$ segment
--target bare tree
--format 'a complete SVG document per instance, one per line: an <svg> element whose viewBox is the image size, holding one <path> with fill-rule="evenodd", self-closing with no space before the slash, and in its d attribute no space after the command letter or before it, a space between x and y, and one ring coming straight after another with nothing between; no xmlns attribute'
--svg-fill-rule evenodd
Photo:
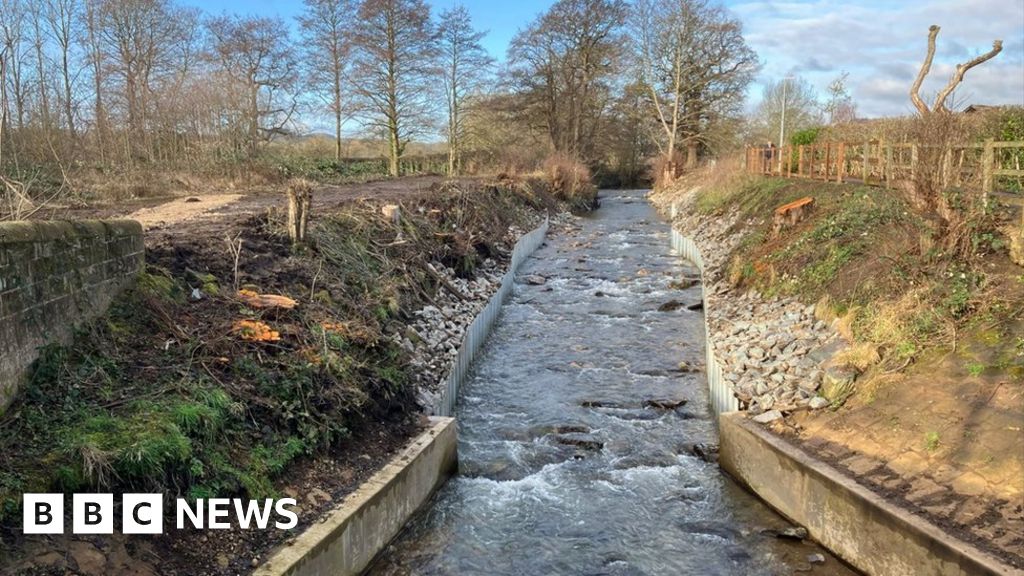
<svg viewBox="0 0 1024 576"><path fill-rule="evenodd" d="M8 84L9 103L13 97L13 117L16 122L16 127L19 131L25 127L26 123L27 101L27 94L24 70L24 62L27 57L23 36L26 26L27 13L22 0L0 0L0 35L2 35L3 49L6 63L5 68L6 74L3 80Z"/></svg>
<svg viewBox="0 0 1024 576"><path fill-rule="evenodd" d="M827 100L822 108L828 116L829 125L843 122L847 122L854 119L856 115L856 108L846 86L849 73L844 71L831 81L827 88Z"/></svg>
<svg viewBox="0 0 1024 576"><path fill-rule="evenodd" d="M73 139L76 134L74 114L73 77L71 66L72 46L74 38L74 26L80 15L80 5L78 0L46 0L46 18L50 33L59 51L59 55L62 93L61 100L66 127Z"/></svg>
<svg viewBox="0 0 1024 576"><path fill-rule="evenodd" d="M295 103L288 90L295 79L297 66L292 49L286 37L279 32L286 26L280 19L252 17L222 16L211 19L208 25L212 38L212 51L224 74L241 87L246 95L246 106L242 114L246 130L245 146L250 155L255 155L260 143L282 130L289 121L295 109Z"/></svg>
<svg viewBox="0 0 1024 576"><path fill-rule="evenodd" d="M703 141L708 124L737 111L744 91L757 67L755 54L745 43L739 21L722 8L711 4L706 0L638 0L634 6L632 25L635 55L640 72L640 83L645 88L663 135L655 140L664 155L672 158L680 138L686 145L688 166L695 165L698 147Z"/></svg>
<svg viewBox="0 0 1024 576"><path fill-rule="evenodd" d="M139 155L148 158L152 152L148 127L155 92L160 82L175 70L182 53L182 43L191 40L196 24L191 11L171 5L168 0L102 0L99 12L103 59L113 81L117 82L126 112L126 152L132 157Z"/></svg>
<svg viewBox="0 0 1024 576"><path fill-rule="evenodd" d="M479 42L487 33L474 30L469 13L464 6L459 5L452 9L442 12L439 27L440 46L443 63L448 120L446 134L448 142L448 175L456 175L460 172L465 130L463 115L466 105L467 95L479 88L494 61Z"/></svg>
<svg viewBox="0 0 1024 576"><path fill-rule="evenodd" d="M345 118L343 102L344 83L350 67L350 39L358 3L354 0L304 0L305 9L299 20L303 35L305 50L308 55L308 74L314 91L325 97L335 122L335 156L339 161L342 156L342 126Z"/></svg>
<svg viewBox="0 0 1024 576"><path fill-rule="evenodd" d="M85 0L84 13L84 22L85 26L83 42L85 49L85 60L92 74L93 94L93 123L95 130L95 140L100 159L106 161L106 143L108 131L106 110L103 99L104 69L104 55L101 37L101 19L100 10L101 0Z"/></svg>
<svg viewBox="0 0 1024 576"><path fill-rule="evenodd" d="M993 42L993 46L990 51L962 64L958 64L952 76L946 86L937 93L931 108L922 100L919 94L922 83L930 71L936 48L936 39L941 27L932 24L929 29L927 52L918 74L910 89L910 98L917 110L923 117L935 112L949 112L945 105L947 99L963 80L967 71L995 57L1002 49L1002 41L997 39Z"/></svg>
<svg viewBox="0 0 1024 576"><path fill-rule="evenodd" d="M781 140L786 140L793 133L820 123L819 109L817 95L812 85L800 76L770 82L764 87L762 99L755 112L755 116L761 136L771 141L776 140L776 135L780 135ZM785 141L780 141L778 145L784 145Z"/></svg>
<svg viewBox="0 0 1024 576"><path fill-rule="evenodd" d="M624 52L623 28L629 7L621 0L559 0L545 13L513 38L508 55L512 81L523 102L523 112L534 126L545 129L555 150L583 159L592 159L597 132L614 99L612 86Z"/></svg>
<svg viewBox="0 0 1024 576"><path fill-rule="evenodd" d="M437 37L430 19L429 7L421 0L363 0L359 12L360 25L354 35L355 56L353 73L358 95L366 110L368 126L383 133L388 141L389 173L393 176L399 176L399 161L408 143L414 136L427 131L432 104L432 83L436 78Z"/></svg>
<svg viewBox="0 0 1024 576"><path fill-rule="evenodd" d="M36 86L38 93L38 110L40 123L44 133L49 137L49 131L51 127L50 106L48 87L48 64L44 49L46 42L43 27L46 18L45 7L39 2L29 2L32 27L32 45L36 67Z"/></svg>

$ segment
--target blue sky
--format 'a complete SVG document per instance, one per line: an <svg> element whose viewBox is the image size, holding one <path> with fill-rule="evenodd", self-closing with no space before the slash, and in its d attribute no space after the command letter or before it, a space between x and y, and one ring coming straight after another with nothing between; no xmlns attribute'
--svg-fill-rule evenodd
<svg viewBox="0 0 1024 576"><path fill-rule="evenodd" d="M1024 0L945 0L925 1L881 0L799 0L779 1L725 0L724 4L743 22L745 37L764 64L756 82L748 92L748 106L756 105L764 82L791 74L803 76L822 92L832 78L844 71L849 72L848 84L862 117L908 114L912 111L907 92L925 51L928 26L935 23L941 26L935 63L921 94L927 99L945 84L957 64L989 50L994 39L1003 39L1004 50L996 59L970 71L956 97L957 104L1024 104ZM490 30L484 44L495 57L502 60L511 37L550 5L553 0L463 0L479 29ZM180 0L211 13L229 12L279 16L290 21L301 11L301 1L243 0ZM455 0L428 1L437 12L455 4Z"/></svg>

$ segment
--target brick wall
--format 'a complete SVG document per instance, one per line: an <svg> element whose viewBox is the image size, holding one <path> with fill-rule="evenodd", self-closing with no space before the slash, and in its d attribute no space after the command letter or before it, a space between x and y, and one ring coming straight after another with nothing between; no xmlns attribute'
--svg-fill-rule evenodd
<svg viewBox="0 0 1024 576"><path fill-rule="evenodd" d="M134 220L111 221L41 222L16 222L0 223L0 415L10 403L42 345L68 338L76 324L102 314L115 296L135 279L144 262L144 248L141 225Z"/></svg>

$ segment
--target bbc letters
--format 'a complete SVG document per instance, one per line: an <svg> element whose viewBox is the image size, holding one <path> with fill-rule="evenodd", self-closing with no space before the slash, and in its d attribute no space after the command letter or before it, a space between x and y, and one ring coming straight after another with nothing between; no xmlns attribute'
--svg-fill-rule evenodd
<svg viewBox="0 0 1024 576"><path fill-rule="evenodd" d="M297 504L293 498L253 500L220 498L189 500L178 498L174 504L176 529L228 529L236 526L241 529L294 529L298 523L297 514L292 510ZM128 493L121 495L119 515L113 494L73 494L71 500L71 532L75 534L114 534L115 516L119 516L122 534L162 534L164 530L164 500L161 494ZM23 530L25 534L65 534L65 511L66 495L31 493L23 495Z"/></svg>

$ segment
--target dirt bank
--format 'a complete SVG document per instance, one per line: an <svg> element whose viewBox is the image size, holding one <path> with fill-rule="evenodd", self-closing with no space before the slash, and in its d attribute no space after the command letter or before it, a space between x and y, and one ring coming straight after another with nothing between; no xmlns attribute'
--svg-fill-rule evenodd
<svg viewBox="0 0 1024 576"><path fill-rule="evenodd" d="M675 226L697 242L709 264L709 300L706 307L718 360L750 415L891 501L925 517L948 532L993 553L1017 567L1024 566L1024 404L1024 270L1012 264L997 237L979 231L972 261L958 259L934 249L931 226L892 191L866 187L769 179L743 179L705 172L653 196L665 210L674 202L681 213ZM806 196L814 200L800 221L773 233L773 209ZM779 348L779 333L793 341Z"/></svg>
<svg viewBox="0 0 1024 576"><path fill-rule="evenodd" d="M315 191L309 245L292 248L284 229L284 196L279 191L223 200L203 196L162 206L126 206L83 209L75 214L104 217L142 212L148 217L146 274L102 319L81 328L71 345L45 348L31 380L0 423L1 564L5 573L158 574L236 574L246 572L287 533L276 531L170 531L160 537L25 537L20 530L20 495L25 492L162 492L169 498L296 496L305 525L371 474L420 427L419 388L445 369L444 346L421 347L409 340L409 326L424 330L423 308L455 308L437 322L458 324L487 293L487 277L502 267L517 231L532 228L545 212L561 208L543 189L517 184L416 178L358 187L325 188ZM399 223L381 213L383 203L399 206ZM260 295L285 296L286 306L266 305ZM209 210L191 209L206 202Z"/></svg>

